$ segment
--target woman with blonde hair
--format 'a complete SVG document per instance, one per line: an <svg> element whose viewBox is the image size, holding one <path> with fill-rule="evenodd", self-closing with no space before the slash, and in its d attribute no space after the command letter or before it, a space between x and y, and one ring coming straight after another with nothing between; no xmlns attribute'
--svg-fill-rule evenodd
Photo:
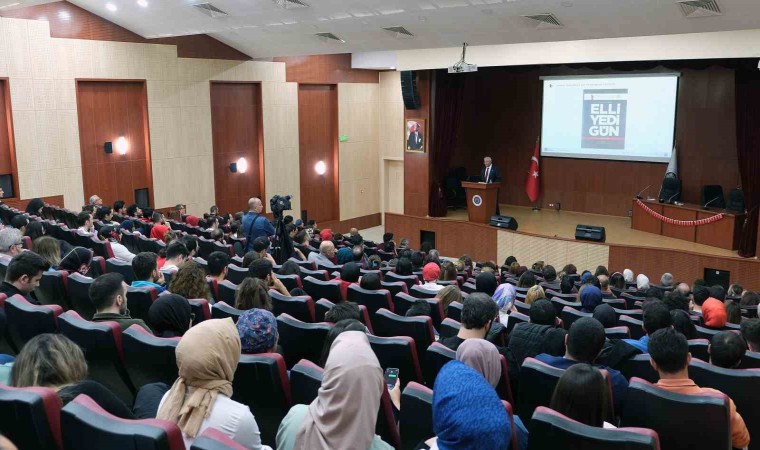
<svg viewBox="0 0 760 450"><path fill-rule="evenodd" d="M209 286L206 280L205 272L193 261L186 261L180 265L179 270L172 276L169 287L169 291L174 294L178 294L187 299L199 299L203 298L208 300L212 299Z"/></svg>
<svg viewBox="0 0 760 450"><path fill-rule="evenodd" d="M528 289L525 300L525 303L529 305L533 303L534 301L539 299L546 298L545 292L543 288L539 285L534 285Z"/></svg>
<svg viewBox="0 0 760 450"><path fill-rule="evenodd" d="M55 272L61 261L61 250L59 242L56 238L49 236L41 236L33 241L33 251L43 257L51 266L50 270Z"/></svg>
<svg viewBox="0 0 760 450"><path fill-rule="evenodd" d="M456 302L462 303L462 294L458 286L454 285L450 285L443 288L444 289L439 290L435 297L442 302L444 314L447 314L448 308L451 303Z"/></svg>
<svg viewBox="0 0 760 450"><path fill-rule="evenodd" d="M241 341L236 327L231 318L204 321L188 330L181 339L175 350L179 376L170 389L163 397L159 406L157 418L174 422L181 429L186 448L190 448L198 435L208 428L217 429L247 449L270 449L261 444L260 431L255 419L248 406L231 399L233 392L232 381L241 356Z"/></svg>
<svg viewBox="0 0 760 450"><path fill-rule="evenodd" d="M234 308L242 310L249 310L254 308L263 309L271 312L273 308L271 297L268 291L268 288L263 280L248 277L244 279L238 287L235 294L235 303Z"/></svg>

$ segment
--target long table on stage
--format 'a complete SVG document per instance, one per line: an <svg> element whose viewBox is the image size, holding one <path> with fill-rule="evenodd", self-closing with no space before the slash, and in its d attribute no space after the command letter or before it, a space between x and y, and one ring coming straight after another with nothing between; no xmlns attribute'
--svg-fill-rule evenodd
<svg viewBox="0 0 760 450"><path fill-rule="evenodd" d="M690 204L676 205L659 202L655 200L641 200L642 203L655 212L669 218L677 220L690 221L705 219L723 213L723 218L715 222L697 226L680 226L667 223L649 214L637 205L637 200L633 199L631 228L637 230L730 250L738 249L742 226L746 217L744 213L736 213L725 210L712 208L705 210L700 205Z"/></svg>

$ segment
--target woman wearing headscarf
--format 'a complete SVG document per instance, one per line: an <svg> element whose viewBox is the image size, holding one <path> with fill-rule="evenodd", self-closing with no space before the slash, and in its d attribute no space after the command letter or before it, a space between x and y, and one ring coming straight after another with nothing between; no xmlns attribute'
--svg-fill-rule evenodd
<svg viewBox="0 0 760 450"><path fill-rule="evenodd" d="M85 276L89 272L93 256L92 250L82 247L75 247L63 257L59 265L59 270L64 270L70 275L77 272Z"/></svg>
<svg viewBox="0 0 760 450"><path fill-rule="evenodd" d="M148 312L148 324L157 336L166 338L179 337L183 336L191 327L192 317L192 309L187 299L177 294L165 294L158 297L151 305Z"/></svg>
<svg viewBox="0 0 760 450"><path fill-rule="evenodd" d="M485 450L503 450L509 447L511 440L511 425L505 409L495 391L481 374L459 361L452 361L443 366L436 378L433 391L433 427L436 437L426 441L427 448L446 450L472 449Z"/></svg>
<svg viewBox="0 0 760 450"><path fill-rule="evenodd" d="M503 283L498 286L493 296L494 299L499 307L500 322L505 325L508 321L508 315L513 306L516 295L515 287L511 284L507 283Z"/></svg>
<svg viewBox="0 0 760 450"><path fill-rule="evenodd" d="M360 331L345 331L335 339L325 365L323 380L316 399L309 405L297 405L292 408L282 422L277 433L277 450L366 450L392 450L392 447L375 435L375 427L380 403L383 391L386 387L381 367L369 344L366 334Z"/></svg>
<svg viewBox="0 0 760 450"><path fill-rule="evenodd" d="M607 304L603 303L595 307L593 311L593 318L597 319L605 328L611 328L617 326L617 316L615 312L613 307Z"/></svg>
<svg viewBox="0 0 760 450"><path fill-rule="evenodd" d="M460 361L464 363L481 374L492 387L496 387L501 376L502 372L500 355L495 345L484 339L466 339L459 347L456 352L456 360Z"/></svg>
<svg viewBox="0 0 760 450"><path fill-rule="evenodd" d="M200 222L200 218L194 215L189 215L185 217L185 222L186 224L194 227L198 227Z"/></svg>
<svg viewBox="0 0 760 450"><path fill-rule="evenodd" d="M236 324L237 329L241 340L243 354L249 354L270 353L275 352L277 345L279 334L278 336L277 322L275 317L271 312L264 309L255 308L246 311L240 316Z"/></svg>
<svg viewBox="0 0 760 450"><path fill-rule="evenodd" d="M338 264L342 265L353 261L353 257L352 250L347 247L343 247L337 251L336 255Z"/></svg>
<svg viewBox="0 0 760 450"><path fill-rule="evenodd" d="M181 429L186 448L190 448L198 435L208 428L216 428L247 449L270 449L261 444L259 428L248 406L232 400L232 382L241 354L241 344L237 329L231 318L204 321L187 331L180 341L175 351L179 375L169 391L163 396L156 418L175 422Z"/></svg>
<svg viewBox="0 0 760 450"><path fill-rule="evenodd" d="M624 269L623 274L624 279L626 283L634 283L634 272L630 269Z"/></svg>
<svg viewBox="0 0 760 450"><path fill-rule="evenodd" d="M581 311L588 313L593 313L595 308L602 303L602 295L600 290L596 286L590 285L585 285L579 294L582 306Z"/></svg>
<svg viewBox="0 0 760 450"><path fill-rule="evenodd" d="M38 216L42 216L42 210L45 205L41 198L32 198L27 205L25 212L31 215Z"/></svg>

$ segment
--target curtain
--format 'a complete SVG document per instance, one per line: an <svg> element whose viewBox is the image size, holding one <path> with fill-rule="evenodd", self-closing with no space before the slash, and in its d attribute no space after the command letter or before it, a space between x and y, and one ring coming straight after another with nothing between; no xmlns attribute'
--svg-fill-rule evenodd
<svg viewBox="0 0 760 450"><path fill-rule="evenodd" d="M434 106L432 126L428 131L432 138L429 153L431 159L430 170L430 179L429 216L434 217L442 217L447 215L447 203L444 191L444 180L447 174L453 153L459 142L463 107L466 75L462 74L449 74L445 71L439 70L434 73Z"/></svg>
<svg viewBox="0 0 760 450"><path fill-rule="evenodd" d="M760 73L757 69L751 70L737 69L735 78L737 155L745 204L748 214L742 228L739 255L743 257L751 257L756 256L758 223L758 210L760 206L760 107Z"/></svg>

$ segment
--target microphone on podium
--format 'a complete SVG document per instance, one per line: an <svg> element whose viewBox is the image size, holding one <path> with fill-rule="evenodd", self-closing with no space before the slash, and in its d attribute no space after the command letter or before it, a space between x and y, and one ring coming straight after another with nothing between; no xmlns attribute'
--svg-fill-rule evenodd
<svg viewBox="0 0 760 450"><path fill-rule="evenodd" d="M651 184L650 184L639 192L635 197L635 198L640 200L643 199L642 194L646 191L651 187Z"/></svg>
<svg viewBox="0 0 760 450"><path fill-rule="evenodd" d="M707 210L709 205L720 198L720 196L719 196L712 199L706 203L702 206L703 209Z"/></svg>

